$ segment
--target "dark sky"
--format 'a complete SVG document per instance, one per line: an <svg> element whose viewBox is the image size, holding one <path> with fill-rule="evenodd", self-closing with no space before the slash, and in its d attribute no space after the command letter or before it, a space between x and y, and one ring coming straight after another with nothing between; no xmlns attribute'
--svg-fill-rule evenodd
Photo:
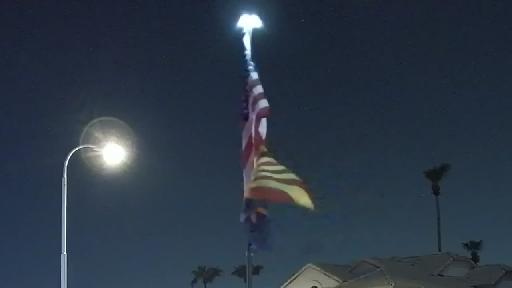
<svg viewBox="0 0 512 288"><path fill-rule="evenodd" d="M71 288L104 287L187 287L196 264L217 265L227 270L243 261L244 233L238 221L241 197L239 102L243 86L243 67L240 34L234 26L241 10L258 11L267 26L255 34L255 58L273 111L270 120L269 144L278 159L303 177L316 195L318 211L311 213L287 206L271 207L274 223L274 251L257 255L256 261L267 267L257 282L259 287L278 287L294 270L311 261L344 263L367 256L416 255L435 251L434 200L421 171L443 161L454 165L442 188L444 244L448 250L462 254L460 242L472 239L484 239L483 263L511 263L512 143L512 55L512 8L507 1L273 1L244 4L239 1L0 1L0 132L2 152L0 156L0 288L53 288L59 286L61 193L60 182L63 161L68 151L78 144L82 129L97 116L114 116L131 126L137 138L137 157L123 173L103 173L76 156L69 168L69 279ZM228 275L211 287L239 288L242 282Z"/></svg>

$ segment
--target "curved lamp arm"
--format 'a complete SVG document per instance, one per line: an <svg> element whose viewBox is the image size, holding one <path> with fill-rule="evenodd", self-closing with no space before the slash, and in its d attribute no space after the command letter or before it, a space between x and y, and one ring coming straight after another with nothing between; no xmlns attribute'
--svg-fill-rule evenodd
<svg viewBox="0 0 512 288"><path fill-rule="evenodd" d="M67 170L68 164L70 160L74 153L82 149L93 149L97 151L100 149L96 146L87 144L88 145L81 145L71 150L68 154L64 162L62 181L62 231L61 270L61 288L67 288L67 236L67 174Z"/></svg>

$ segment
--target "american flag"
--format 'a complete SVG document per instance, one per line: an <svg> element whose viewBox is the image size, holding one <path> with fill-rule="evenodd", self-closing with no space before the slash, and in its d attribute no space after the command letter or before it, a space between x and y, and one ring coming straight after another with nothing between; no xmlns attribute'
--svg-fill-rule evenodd
<svg viewBox="0 0 512 288"><path fill-rule="evenodd" d="M254 248L261 249L267 249L269 246L269 220L265 201L257 201L250 198L250 186L255 165L256 154L259 146L263 145L266 138L267 130L267 118L269 114L269 105L264 95L264 92L253 62L248 59L248 75L246 89L242 102L242 120L243 124L242 137L242 164L244 184L244 197L243 208L241 216L241 221L247 224L250 245Z"/></svg>
<svg viewBox="0 0 512 288"><path fill-rule="evenodd" d="M269 112L269 104L264 94L264 90L253 62L248 58L248 75L246 91L243 101L243 116L244 125L242 135L242 161L244 181L244 199L251 199L262 200L272 202L283 202L293 203L313 210L314 208L311 198L301 179L288 169L280 164L271 156L266 147L267 128Z"/></svg>
<svg viewBox="0 0 512 288"><path fill-rule="evenodd" d="M248 76L246 90L243 100L243 107L242 118L243 122L242 143L242 161L244 184L244 209L242 216L243 222L249 220L253 224L258 224L256 220L266 220L266 202L281 203L292 203L310 209L315 209L312 200L302 180L289 170L277 162L268 152L266 146L267 129L269 112L269 104L265 96L263 88L253 62L248 59Z"/></svg>
<svg viewBox="0 0 512 288"><path fill-rule="evenodd" d="M265 97L263 88L260 81L259 76L254 67L254 63L248 61L248 76L246 90L242 104L243 106L242 119L244 124L242 134L242 162L244 181L244 198L250 198L250 192L249 185L252 179L252 173L255 167L255 160L260 147L265 144L267 132L267 118L269 115L269 103Z"/></svg>
<svg viewBox="0 0 512 288"><path fill-rule="evenodd" d="M263 87L251 57L251 30L244 31L244 42L248 73L246 89L242 103L242 119L243 123L242 140L242 161L244 185L244 199L241 220L248 224L250 246L260 249L268 248L269 225L267 209L267 203L292 203L310 209L315 209L312 200L302 180L272 157L266 147L267 128L269 112L269 104L265 96Z"/></svg>

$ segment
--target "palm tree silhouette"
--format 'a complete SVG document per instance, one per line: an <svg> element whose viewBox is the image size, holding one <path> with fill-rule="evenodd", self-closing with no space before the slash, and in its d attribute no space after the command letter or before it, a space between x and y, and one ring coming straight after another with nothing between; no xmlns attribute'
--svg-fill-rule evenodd
<svg viewBox="0 0 512 288"><path fill-rule="evenodd" d="M234 268L234 269L232 273L231 272L232 275L242 279L246 284L247 280L247 270L246 265L239 265L235 267ZM260 275L260 274L264 267L261 265L253 265L252 268L252 275L256 276Z"/></svg>
<svg viewBox="0 0 512 288"><path fill-rule="evenodd" d="M439 203L440 189L440 183L450 169L452 165L445 163L424 171L424 176L431 182L432 186L432 192L435 197L436 203L437 225L437 232L438 252L442 252L441 235L441 224L440 207Z"/></svg>
<svg viewBox="0 0 512 288"><path fill-rule="evenodd" d="M479 253L483 248L483 241L481 240L477 241L473 240L470 240L470 241L462 243L462 247L467 251L470 252L471 258L474 263L477 264L480 262L480 257Z"/></svg>
<svg viewBox="0 0 512 288"><path fill-rule="evenodd" d="M190 284L192 288L193 287L199 282L203 282L203 287L206 288L208 284L213 282L217 277L221 276L223 271L216 267L214 267L198 266L195 270L191 271L194 277Z"/></svg>

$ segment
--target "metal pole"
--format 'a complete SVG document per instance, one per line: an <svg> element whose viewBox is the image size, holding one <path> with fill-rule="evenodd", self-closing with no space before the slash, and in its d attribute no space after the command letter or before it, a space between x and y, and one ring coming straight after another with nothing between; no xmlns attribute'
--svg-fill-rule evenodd
<svg viewBox="0 0 512 288"><path fill-rule="evenodd" d="M69 161L74 153L81 149L85 148L89 148L97 150L97 147L92 145L81 145L70 151L65 160L63 169L62 184L62 216L61 225L62 223L61 231L62 235L61 244L61 288L67 288L67 168Z"/></svg>
<svg viewBox="0 0 512 288"><path fill-rule="evenodd" d="M65 163L62 181L62 224L61 231L62 235L61 252L61 288L67 288L67 254L66 239L67 217L66 219L67 211L67 160Z"/></svg>
<svg viewBox="0 0 512 288"><path fill-rule="evenodd" d="M246 287L248 288L252 288L252 269L253 265L252 261L253 253L252 255L251 245L249 241L247 245L246 258Z"/></svg>
<svg viewBox="0 0 512 288"><path fill-rule="evenodd" d="M250 73L254 72L254 64L252 61L251 49L251 45L252 31L254 27L243 27L243 42L245 49L245 60L246 58L248 72ZM247 243L246 252L246 288L252 288L252 269L253 271L252 256L253 258L251 243L250 238ZM252 128L252 132L253 142L254 144L255 127L253 121ZM249 180L244 178L244 189L245 187ZM254 158L253 169L255 166L256 157ZM254 153L254 147L252 147L253 151Z"/></svg>

